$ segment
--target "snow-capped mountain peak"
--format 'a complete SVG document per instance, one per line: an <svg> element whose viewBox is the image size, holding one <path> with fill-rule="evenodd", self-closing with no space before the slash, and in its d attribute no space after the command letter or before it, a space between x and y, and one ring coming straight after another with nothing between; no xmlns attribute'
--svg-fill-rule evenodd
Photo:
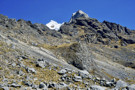
<svg viewBox="0 0 135 90"><path fill-rule="evenodd" d="M46 24L47 27L51 29L58 30L59 30L62 24L60 23L55 22L57 21L51 20L50 22Z"/></svg>
<svg viewBox="0 0 135 90"><path fill-rule="evenodd" d="M88 14L87 14L81 10L76 11L78 12L73 13L71 18L70 23L73 19L80 18L89 18Z"/></svg>

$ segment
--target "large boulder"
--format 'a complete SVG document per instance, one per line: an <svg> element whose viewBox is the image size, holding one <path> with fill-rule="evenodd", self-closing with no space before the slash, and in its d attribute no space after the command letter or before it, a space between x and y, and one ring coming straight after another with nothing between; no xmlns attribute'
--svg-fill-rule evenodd
<svg viewBox="0 0 135 90"><path fill-rule="evenodd" d="M128 88L130 90L135 90L135 84L131 84L133 85L129 85Z"/></svg>
<svg viewBox="0 0 135 90"><path fill-rule="evenodd" d="M127 83L121 80L118 80L116 84L116 87L114 88L118 89L123 87L127 87L129 85Z"/></svg>
<svg viewBox="0 0 135 90"><path fill-rule="evenodd" d="M61 69L58 73L58 74L63 75L67 73L67 70L65 69Z"/></svg>
<svg viewBox="0 0 135 90"><path fill-rule="evenodd" d="M79 77L80 76L83 78L92 78L92 77L89 73L88 71L85 70L77 72L79 73Z"/></svg>

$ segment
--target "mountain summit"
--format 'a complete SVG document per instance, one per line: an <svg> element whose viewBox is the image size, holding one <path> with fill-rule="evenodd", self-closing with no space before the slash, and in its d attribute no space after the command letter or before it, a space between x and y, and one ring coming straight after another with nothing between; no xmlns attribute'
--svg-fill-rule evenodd
<svg viewBox="0 0 135 90"><path fill-rule="evenodd" d="M78 12L73 13L71 18L70 23L73 19L80 18L89 18L89 17L86 13L81 10L76 11Z"/></svg>

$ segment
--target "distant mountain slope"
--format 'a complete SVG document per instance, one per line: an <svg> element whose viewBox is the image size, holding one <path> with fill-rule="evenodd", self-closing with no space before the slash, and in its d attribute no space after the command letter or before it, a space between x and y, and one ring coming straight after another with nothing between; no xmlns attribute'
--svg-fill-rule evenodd
<svg viewBox="0 0 135 90"><path fill-rule="evenodd" d="M37 24L33 24L29 21L26 21L21 19L17 21L14 19L10 19L6 16L0 14L0 89L6 90L16 88L23 89L27 87L27 89L46 89L44 90L51 89L63 89L67 90L82 89L102 90L109 89L129 89L134 90L135 80L135 31L131 30L126 27L122 26L118 24L106 21L100 22L96 19L90 17L85 13L80 10L72 14L70 21L62 24L58 24L57 22L53 21L45 25L36 23Z"/></svg>

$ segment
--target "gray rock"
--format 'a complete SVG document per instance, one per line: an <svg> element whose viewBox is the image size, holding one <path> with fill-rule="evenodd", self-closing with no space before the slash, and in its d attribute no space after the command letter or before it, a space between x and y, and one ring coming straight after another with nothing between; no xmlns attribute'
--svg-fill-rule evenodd
<svg viewBox="0 0 135 90"><path fill-rule="evenodd" d="M67 73L68 72L64 69L63 69L59 71L58 74L63 75Z"/></svg>
<svg viewBox="0 0 135 90"><path fill-rule="evenodd" d="M18 57L18 61L22 61L24 59L22 57Z"/></svg>
<svg viewBox="0 0 135 90"><path fill-rule="evenodd" d="M2 84L0 84L0 88L4 87L4 85Z"/></svg>
<svg viewBox="0 0 135 90"><path fill-rule="evenodd" d="M36 73L36 70L33 68L31 68L27 67L26 70L28 73Z"/></svg>
<svg viewBox="0 0 135 90"><path fill-rule="evenodd" d="M1 90L10 90L9 87L3 87L1 88L0 89Z"/></svg>
<svg viewBox="0 0 135 90"><path fill-rule="evenodd" d="M37 46L38 44L33 42L31 43L33 46Z"/></svg>
<svg viewBox="0 0 135 90"><path fill-rule="evenodd" d="M18 66L21 67L26 68L26 67L23 63L19 63Z"/></svg>
<svg viewBox="0 0 135 90"><path fill-rule="evenodd" d="M123 88L120 90L129 90L127 88Z"/></svg>
<svg viewBox="0 0 135 90"><path fill-rule="evenodd" d="M111 80L111 82L116 83L116 79L115 78Z"/></svg>
<svg viewBox="0 0 135 90"><path fill-rule="evenodd" d="M28 56L24 55L20 57L24 58L22 59L28 59Z"/></svg>
<svg viewBox="0 0 135 90"><path fill-rule="evenodd" d="M129 85L127 83L121 80L118 80L116 84L116 87L114 88L118 89L122 87L127 87Z"/></svg>
<svg viewBox="0 0 135 90"><path fill-rule="evenodd" d="M69 35L70 36L74 36L78 34L78 29L75 28L71 25L67 24L63 24L60 28L59 32L63 34Z"/></svg>
<svg viewBox="0 0 135 90"><path fill-rule="evenodd" d="M92 77L89 73L89 72L85 70L83 71L79 71L79 76L81 76L83 78L92 78Z"/></svg>
<svg viewBox="0 0 135 90"><path fill-rule="evenodd" d="M115 85L114 84L113 82L106 82L105 86L107 87L111 87Z"/></svg>
<svg viewBox="0 0 135 90"><path fill-rule="evenodd" d="M23 81L23 84L29 87L32 86L32 85L33 84L28 81Z"/></svg>
<svg viewBox="0 0 135 90"><path fill-rule="evenodd" d="M66 73L72 73L74 71L68 68L66 68L64 69L68 72Z"/></svg>
<svg viewBox="0 0 135 90"><path fill-rule="evenodd" d="M9 39L14 42L17 43L18 43L18 40L17 40L10 36L8 36L8 40Z"/></svg>
<svg viewBox="0 0 135 90"><path fill-rule="evenodd" d="M93 85L89 88L91 88L91 90L107 90L105 89L107 88L103 87L97 85Z"/></svg>
<svg viewBox="0 0 135 90"><path fill-rule="evenodd" d="M59 90L59 89L62 90L67 90L67 86L69 86L63 82L60 82L57 86L56 88Z"/></svg>
<svg viewBox="0 0 135 90"><path fill-rule="evenodd" d="M73 80L76 82L82 82L82 77L81 76L77 76L75 74Z"/></svg>
<svg viewBox="0 0 135 90"><path fill-rule="evenodd" d="M59 86L54 82L50 83L49 82L48 88L53 88Z"/></svg>
<svg viewBox="0 0 135 90"><path fill-rule="evenodd" d="M36 62L36 66L39 67L44 68L48 66L49 66L49 62L48 64L44 59L38 59Z"/></svg>
<svg viewBox="0 0 135 90"><path fill-rule="evenodd" d="M61 77L62 81L65 81L67 77L67 74L65 74Z"/></svg>
<svg viewBox="0 0 135 90"><path fill-rule="evenodd" d="M34 23L36 24L32 24L31 27L38 30L43 31L51 30L45 25L43 24Z"/></svg>
<svg viewBox="0 0 135 90"><path fill-rule="evenodd" d="M12 83L10 86L10 87L19 88L22 86L15 83Z"/></svg>
<svg viewBox="0 0 135 90"><path fill-rule="evenodd" d="M45 68L44 62L43 61L39 61L37 62L36 63L37 68L38 67Z"/></svg>
<svg viewBox="0 0 135 90"><path fill-rule="evenodd" d="M135 84L131 84L133 85L129 85L127 88L130 90L135 90Z"/></svg>
<svg viewBox="0 0 135 90"><path fill-rule="evenodd" d="M47 88L47 87L42 81L39 85L39 88L42 89L46 90Z"/></svg>
<svg viewBox="0 0 135 90"><path fill-rule="evenodd" d="M13 43L11 46L12 49L15 49L16 47Z"/></svg>
<svg viewBox="0 0 135 90"><path fill-rule="evenodd" d="M16 63L12 63L12 66L15 67L16 65Z"/></svg>
<svg viewBox="0 0 135 90"><path fill-rule="evenodd" d="M46 34L49 35L54 36L52 37L60 38L61 40L62 36L62 35L55 30L48 30Z"/></svg>
<svg viewBox="0 0 135 90"><path fill-rule="evenodd" d="M8 18L8 17L1 14L0 15L0 21L5 20L9 19Z"/></svg>
<svg viewBox="0 0 135 90"><path fill-rule="evenodd" d="M98 77L96 77L96 80L98 81L102 80Z"/></svg>
<svg viewBox="0 0 135 90"><path fill-rule="evenodd" d="M28 81L29 81L33 80L30 75L28 75L24 78Z"/></svg>
<svg viewBox="0 0 135 90"><path fill-rule="evenodd" d="M43 61L37 61L36 64L37 67L45 68L47 66L45 62Z"/></svg>
<svg viewBox="0 0 135 90"><path fill-rule="evenodd" d="M89 82L83 80L83 83L86 85L84 86L88 88L90 86Z"/></svg>
<svg viewBox="0 0 135 90"><path fill-rule="evenodd" d="M102 80L100 82L100 86L106 86L106 82Z"/></svg>
<svg viewBox="0 0 135 90"><path fill-rule="evenodd" d="M71 82L72 82L72 77L67 75L68 74L64 74L61 78L62 81Z"/></svg>
<svg viewBox="0 0 135 90"><path fill-rule="evenodd" d="M5 83L7 83L9 80L6 78L5 77L2 81Z"/></svg>
<svg viewBox="0 0 135 90"><path fill-rule="evenodd" d="M21 76L25 74L24 72L20 70L20 71L15 72Z"/></svg>
<svg viewBox="0 0 135 90"><path fill-rule="evenodd" d="M85 89L88 90L92 90L89 88Z"/></svg>
<svg viewBox="0 0 135 90"><path fill-rule="evenodd" d="M34 84L33 83L31 87L33 88L31 89L35 89L39 88L39 86Z"/></svg>
<svg viewBox="0 0 135 90"><path fill-rule="evenodd" d="M69 86L63 82L60 82L59 85L63 87Z"/></svg>

